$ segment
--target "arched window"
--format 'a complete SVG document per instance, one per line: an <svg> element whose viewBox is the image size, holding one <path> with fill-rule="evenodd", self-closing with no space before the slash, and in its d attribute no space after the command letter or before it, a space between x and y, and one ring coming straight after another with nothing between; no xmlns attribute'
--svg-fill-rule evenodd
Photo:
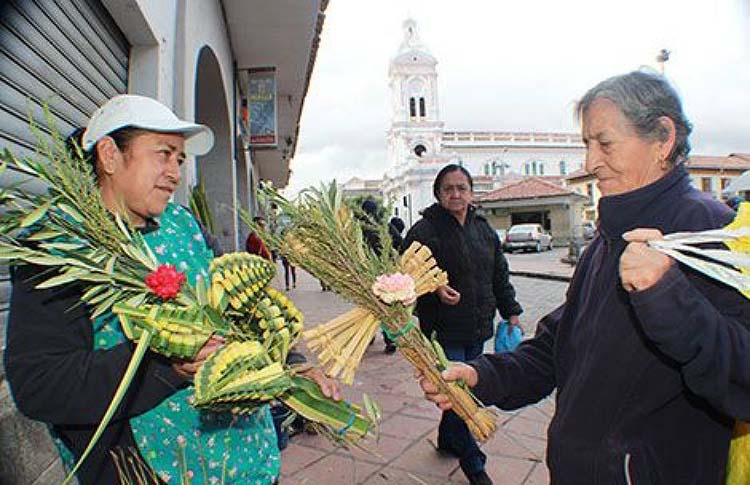
<svg viewBox="0 0 750 485"><path fill-rule="evenodd" d="M425 79L419 76L410 79L408 82L406 93L409 98L409 105L410 115L412 119L424 118L426 115L425 94L427 91L427 84Z"/></svg>

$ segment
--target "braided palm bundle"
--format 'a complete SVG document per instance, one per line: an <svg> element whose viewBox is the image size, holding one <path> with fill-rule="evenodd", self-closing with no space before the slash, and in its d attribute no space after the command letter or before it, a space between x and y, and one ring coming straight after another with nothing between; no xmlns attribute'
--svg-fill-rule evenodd
<svg viewBox="0 0 750 485"><path fill-rule="evenodd" d="M319 279L335 292L356 305L355 309L320 326L304 332L304 338L329 375L339 377L344 383L351 383L368 344L379 327L387 332L396 343L402 355L443 393L449 396L454 410L466 423L476 438L483 441L490 437L496 428L495 415L475 399L464 385L446 382L440 374L448 363L438 343L427 339L415 324L411 306L400 302L386 303L374 293L373 286L381 275L406 274L413 280L415 297L434 291L448 282L446 273L437 266L428 247L415 243L400 257L391 247L387 227L353 211L345 204L335 182L319 189L308 189L292 204L270 187L262 187L260 193L266 206L276 206L287 224L282 233L272 234L253 224L248 214L241 214L246 223L262 236L264 242ZM381 249L380 255L369 248L363 238L362 226L378 233Z"/></svg>

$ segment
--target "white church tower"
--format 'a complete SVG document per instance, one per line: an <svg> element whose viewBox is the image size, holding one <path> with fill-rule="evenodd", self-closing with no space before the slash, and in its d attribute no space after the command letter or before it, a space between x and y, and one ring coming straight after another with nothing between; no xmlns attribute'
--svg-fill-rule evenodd
<svg viewBox="0 0 750 485"><path fill-rule="evenodd" d="M436 173L444 163L434 163L443 158L440 152L444 124L440 117L438 98L436 60L419 38L416 21L408 18L403 24L403 38L397 54L391 61L389 69L391 124L387 134L388 169L384 178L384 194L394 209L394 214L402 218L408 227L419 219L418 211L431 204L433 200L430 187Z"/></svg>
<svg viewBox="0 0 750 485"><path fill-rule="evenodd" d="M400 166L416 159L433 155L439 151L441 137L444 125L440 118L438 99L436 60L420 40L416 23L413 19L407 19L403 24L404 36L397 55L391 61L389 71L389 82L391 97L391 125L388 135L389 155L393 166Z"/></svg>

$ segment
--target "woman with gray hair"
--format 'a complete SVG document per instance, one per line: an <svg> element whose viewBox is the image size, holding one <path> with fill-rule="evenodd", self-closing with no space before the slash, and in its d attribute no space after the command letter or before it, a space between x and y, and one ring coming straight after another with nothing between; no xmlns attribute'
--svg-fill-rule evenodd
<svg viewBox="0 0 750 485"><path fill-rule="evenodd" d="M548 431L547 463L554 484L719 484L724 482L734 419L750 419L750 302L739 293L648 248L647 241L672 232L706 230L726 226L735 216L728 207L693 188L683 162L688 154L691 127L683 113L678 95L662 76L640 71L609 78L591 89L576 106L586 148L586 170L595 176L603 196L599 203L599 231L577 267L564 304L540 321L535 337L522 343L515 352L483 356L466 364L454 364L445 373L446 379L464 379L483 402L511 410L539 401L556 390L556 410ZM451 406L425 379L421 383L427 397L444 410Z"/></svg>

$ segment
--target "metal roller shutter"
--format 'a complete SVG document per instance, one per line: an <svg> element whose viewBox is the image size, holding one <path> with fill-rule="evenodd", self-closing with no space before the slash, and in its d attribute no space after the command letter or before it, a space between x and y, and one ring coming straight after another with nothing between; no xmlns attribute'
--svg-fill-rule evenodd
<svg viewBox="0 0 750 485"><path fill-rule="evenodd" d="M127 91L128 63L130 44L99 0L3 0L0 4L0 149L7 147L17 155L32 153L35 140L29 128L29 116L33 117L45 133L48 127L40 109L41 103L47 103L60 133L67 133L84 124L94 109L109 97ZM4 344L4 329L10 291L7 270L2 266L0 273L0 341ZM13 174L5 173L5 182L14 179Z"/></svg>

